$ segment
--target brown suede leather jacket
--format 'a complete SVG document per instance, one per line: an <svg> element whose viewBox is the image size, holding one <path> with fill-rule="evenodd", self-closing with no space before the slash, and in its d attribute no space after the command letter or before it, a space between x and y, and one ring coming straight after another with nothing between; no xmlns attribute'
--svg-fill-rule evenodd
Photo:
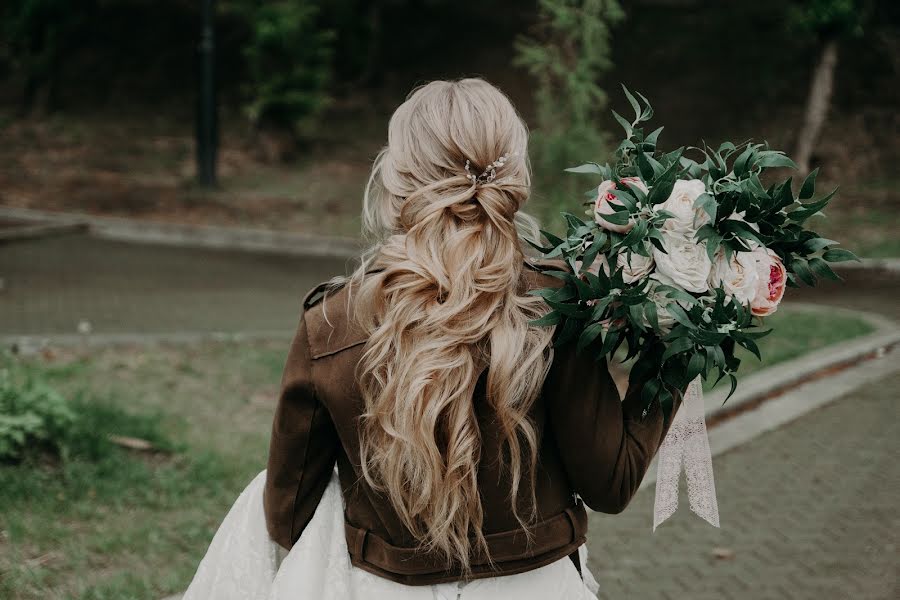
<svg viewBox="0 0 900 600"><path fill-rule="evenodd" d="M479 381L473 397L482 432L482 454L478 476L484 514L483 528L496 569L474 558L472 578L514 574L534 569L571 555L586 540L587 516L584 505L601 512L618 513L626 507L639 485L669 426L657 401L642 421L639 390L630 390L623 402L607 369L586 354L576 355L573 343L557 349L541 395L530 413L541 439L536 477L538 520L530 547L509 508L509 473L499 471L500 440L484 397L484 378ZM305 296L300 322L288 356L273 425L264 502L267 524L271 537L284 548L292 547L314 514L336 462L345 504L345 533L353 565L409 586L459 580L462 576L435 556L413 551L417 542L401 523L388 500L371 489L360 474L357 420L364 407L353 374L366 340L348 318L345 288L329 293L322 302L320 285ZM540 272L541 267L526 263L522 273L522 290L562 285L559 279Z"/></svg>

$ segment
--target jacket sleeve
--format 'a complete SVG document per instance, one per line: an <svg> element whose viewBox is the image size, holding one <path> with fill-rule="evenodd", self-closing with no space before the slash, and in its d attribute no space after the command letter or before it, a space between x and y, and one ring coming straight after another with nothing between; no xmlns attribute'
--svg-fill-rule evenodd
<svg viewBox="0 0 900 600"><path fill-rule="evenodd" d="M637 490L682 401L682 394L676 392L671 416L666 421L659 400L654 400L646 416L642 419L643 404L640 385L630 388L622 401L605 361L596 361L588 352L576 353L574 342L557 348L544 388L549 410L548 418L567 474L574 489L592 510L607 513L618 513L624 510Z"/></svg>
<svg viewBox="0 0 900 600"><path fill-rule="evenodd" d="M290 549L311 519L329 481L335 462L339 443L335 428L328 411L317 397L311 371L312 364L305 319L301 316L297 332L291 345L284 372L272 429L264 498L264 505L267 528L272 539L284 548Z"/></svg>

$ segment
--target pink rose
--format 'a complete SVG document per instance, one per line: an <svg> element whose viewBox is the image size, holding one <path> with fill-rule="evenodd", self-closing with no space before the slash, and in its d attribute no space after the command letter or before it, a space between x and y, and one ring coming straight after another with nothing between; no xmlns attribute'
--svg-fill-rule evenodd
<svg viewBox="0 0 900 600"><path fill-rule="evenodd" d="M594 214L595 220L602 228L619 233L627 233L634 225L633 219L624 225L620 225L611 223L602 217L616 212L613 206L622 206L622 203L610 192L617 187L614 181L604 180L597 188L598 194L594 204Z"/></svg>
<svg viewBox="0 0 900 600"><path fill-rule="evenodd" d="M751 302L751 311L754 316L766 316L775 312L782 299L785 290L787 274L786 270L779 257L771 250L761 247L754 250L751 254L755 262L758 278L756 293Z"/></svg>
<svg viewBox="0 0 900 600"><path fill-rule="evenodd" d="M619 180L627 186L630 184L630 187L635 187L641 190L645 194L649 193L649 190L644 182L638 177L626 177Z"/></svg>

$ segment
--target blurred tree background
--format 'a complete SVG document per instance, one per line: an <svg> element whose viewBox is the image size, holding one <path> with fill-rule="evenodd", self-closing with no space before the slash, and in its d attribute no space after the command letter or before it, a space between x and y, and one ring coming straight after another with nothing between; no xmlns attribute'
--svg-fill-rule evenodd
<svg viewBox="0 0 900 600"><path fill-rule="evenodd" d="M560 168L586 159L603 160L617 129L607 109L622 103L619 81L645 94L655 105L664 147L755 135L798 155L805 168L818 166L865 210L846 215L859 226L862 254L900 254L895 241L867 241L886 213L893 213L896 186L900 4L889 0L758 0L538 0L533 2L457 0L219 0L216 15L216 59L221 121L220 188L210 192L193 186L192 139L197 87L201 3L184 0L8 0L0 6L0 132L0 204L177 220L253 225L356 235L360 192L370 161L385 138L387 117L414 85L433 79L473 75L487 77L510 95L532 128L536 187L532 211L545 218L582 197L572 180L560 177Z"/></svg>

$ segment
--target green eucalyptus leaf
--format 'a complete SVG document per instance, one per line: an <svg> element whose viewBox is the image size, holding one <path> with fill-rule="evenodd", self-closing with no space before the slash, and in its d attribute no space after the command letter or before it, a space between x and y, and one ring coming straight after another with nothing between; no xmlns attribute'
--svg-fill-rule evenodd
<svg viewBox="0 0 900 600"><path fill-rule="evenodd" d="M727 401L734 393L736 389L737 385L737 377L733 374L729 373L728 376L730 379L730 386L731 384L730 390L723 403Z"/></svg>
<svg viewBox="0 0 900 600"><path fill-rule="evenodd" d="M808 264L812 272L817 276L835 281L842 281L841 277L836 274L829 266L825 260L817 257L808 259Z"/></svg>
<svg viewBox="0 0 900 600"><path fill-rule="evenodd" d="M641 399L645 407L649 407L649 406L657 396L663 383L658 379L654 378L645 383L641 391Z"/></svg>
<svg viewBox="0 0 900 600"><path fill-rule="evenodd" d="M620 115L615 111L611 111L613 115L616 120L624 129L626 138L631 138L633 133L633 128L631 123L626 120Z"/></svg>
<svg viewBox="0 0 900 600"><path fill-rule="evenodd" d="M693 204L694 208L699 208L705 211L709 216L712 222L715 222L717 211L717 204L714 197L708 193L704 192L697 197Z"/></svg>
<svg viewBox="0 0 900 600"><path fill-rule="evenodd" d="M559 312L551 311L544 316L540 318L529 321L529 325L537 327L544 326L550 326L555 325L559 323L562 316Z"/></svg>
<svg viewBox="0 0 900 600"><path fill-rule="evenodd" d="M646 181L651 181L666 169L650 155L642 152L637 155L637 164L641 177Z"/></svg>
<svg viewBox="0 0 900 600"><path fill-rule="evenodd" d="M743 336L733 335L738 344L739 344L755 355L757 359L761 361L762 359L759 348L756 343L752 340Z"/></svg>
<svg viewBox="0 0 900 600"><path fill-rule="evenodd" d="M823 253L822 258L826 261L831 262L860 261L860 259L851 251L839 248L832 248L834 249L829 249Z"/></svg>
<svg viewBox="0 0 900 600"><path fill-rule="evenodd" d="M563 345L574 339L578 336L582 328L582 324L581 320L569 318L562 325L561 329L558 333L553 345Z"/></svg>
<svg viewBox="0 0 900 600"><path fill-rule="evenodd" d="M635 113L635 121L637 122L641 120L641 116L642 112L641 108L637 100L631 93L623 83L622 88L625 94Z"/></svg>
<svg viewBox="0 0 900 600"><path fill-rule="evenodd" d="M677 322L690 329L697 329L697 325L692 321L685 310L681 306L676 303L671 303L666 306L667 310Z"/></svg>
<svg viewBox="0 0 900 600"><path fill-rule="evenodd" d="M692 381L704 371L706 363L705 353L701 350L692 354L687 367L685 378L688 381Z"/></svg>
<svg viewBox="0 0 900 600"><path fill-rule="evenodd" d="M764 168L779 167L797 169L797 164L782 152L778 151L768 151L760 153L760 157L756 162L756 166Z"/></svg>
<svg viewBox="0 0 900 600"><path fill-rule="evenodd" d="M757 146L751 144L747 146L743 152L735 160L733 168L735 175L739 178L743 177L748 171L748 165L754 154ZM724 168L724 160L722 165Z"/></svg>
<svg viewBox="0 0 900 600"><path fill-rule="evenodd" d="M741 335L750 339L759 339L768 335L773 331L772 329L761 331L749 331L745 329L740 331Z"/></svg>
<svg viewBox="0 0 900 600"><path fill-rule="evenodd" d="M647 121L653 117L654 112L650 103L646 97L639 92L634 93L645 103L645 107L641 115L640 121Z"/></svg>
<svg viewBox="0 0 900 600"><path fill-rule="evenodd" d="M648 229L647 221L643 219L637 219L634 226L628 234L623 239L621 243L622 247L630 248L636 245L646 237Z"/></svg>
<svg viewBox="0 0 900 600"><path fill-rule="evenodd" d="M664 127L659 127L648 135L644 140L645 144L649 144L655 147L657 144L658 138L662 131L663 131Z"/></svg>
<svg viewBox="0 0 900 600"><path fill-rule="evenodd" d="M574 167L564 169L564 171L572 173L604 175L603 167L597 163L590 162Z"/></svg>
<svg viewBox="0 0 900 600"><path fill-rule="evenodd" d="M811 286L815 285L815 278L812 273L807 264L807 261L801 258L795 258L790 264L791 271L795 274L805 283Z"/></svg>
<svg viewBox="0 0 900 600"><path fill-rule="evenodd" d="M609 223L620 225L626 225L630 219L630 212L624 207L617 207L613 205L616 210L615 212L601 215L603 220Z"/></svg>
<svg viewBox="0 0 900 600"><path fill-rule="evenodd" d="M652 302L643 303L643 310L646 320L649 324L652 331L659 331L660 328L659 323L657 306Z"/></svg>
<svg viewBox="0 0 900 600"><path fill-rule="evenodd" d="M812 198L815 192L815 183L819 170L817 167L807 175L802 184L798 196L799 200L806 200Z"/></svg>
<svg viewBox="0 0 900 600"><path fill-rule="evenodd" d="M610 193L621 202L621 203L630 212L634 212L637 208L637 199L626 189L617 188L610 190Z"/></svg>
<svg viewBox="0 0 900 600"><path fill-rule="evenodd" d="M524 238L527 243L534 248L543 254L549 252L554 248L551 246L546 246L539 245L531 240L526 238Z"/></svg>
<svg viewBox="0 0 900 600"><path fill-rule="evenodd" d="M602 346L598 354L601 356L607 355L613 352L618 345L621 337L621 332L618 330L610 330L604 338Z"/></svg>
<svg viewBox="0 0 900 600"><path fill-rule="evenodd" d="M564 240L545 230L540 230L540 233L551 243L555 246L558 246L564 243Z"/></svg>
<svg viewBox="0 0 900 600"><path fill-rule="evenodd" d="M592 343L601 335L603 328L602 323L592 323L583 329L579 337L576 348L578 353L579 352Z"/></svg>
<svg viewBox="0 0 900 600"><path fill-rule="evenodd" d="M694 347L694 341L686 337L681 337L670 343L663 354L662 360L665 361L673 356L686 351Z"/></svg>
<svg viewBox="0 0 900 600"><path fill-rule="evenodd" d="M804 242L803 246L806 251L810 253L814 253L828 246L837 245L837 241L819 237L816 237Z"/></svg>
<svg viewBox="0 0 900 600"><path fill-rule="evenodd" d="M699 304L699 300L685 291L668 285L658 285L656 289L664 293L664 295L668 298L691 305Z"/></svg>
<svg viewBox="0 0 900 600"><path fill-rule="evenodd" d="M836 189L818 201L814 201L806 204L802 204L796 209L788 213L788 217L795 222L802 222L824 209L830 201L831 201L838 190Z"/></svg>

